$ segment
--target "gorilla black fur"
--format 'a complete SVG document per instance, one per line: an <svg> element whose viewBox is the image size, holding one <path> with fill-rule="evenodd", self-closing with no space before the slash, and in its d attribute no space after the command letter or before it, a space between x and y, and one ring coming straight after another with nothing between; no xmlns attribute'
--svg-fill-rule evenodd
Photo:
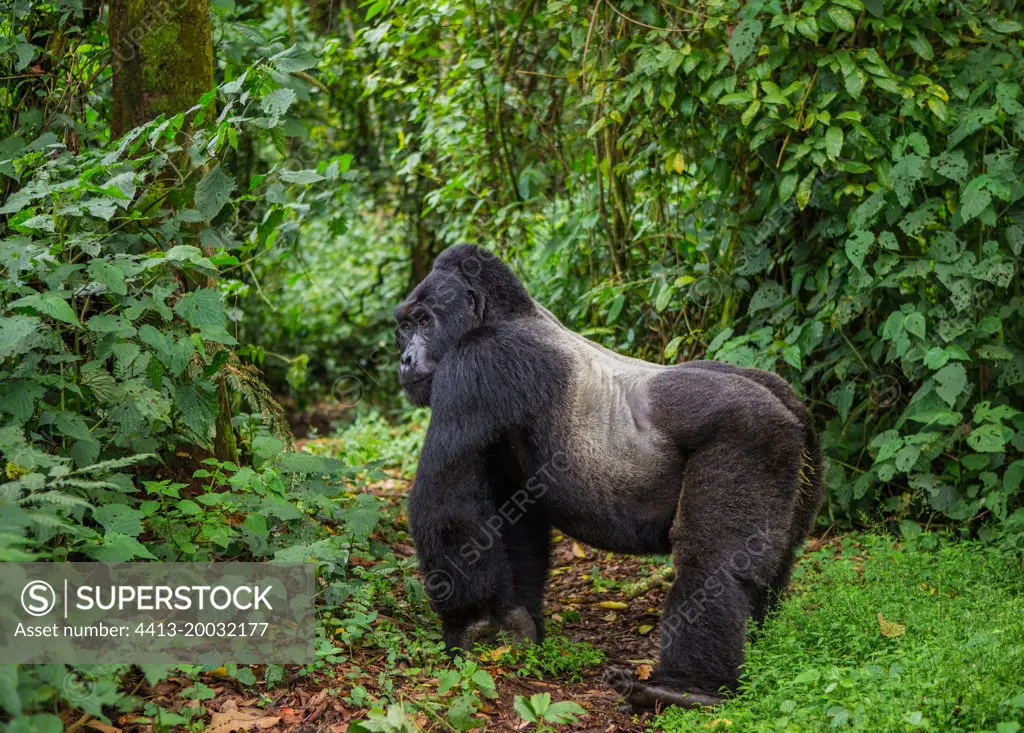
<svg viewBox="0 0 1024 733"><path fill-rule="evenodd" d="M822 494L822 455L805 407L787 383L772 373L706 360L665 367L619 355L568 330L532 298L506 264L480 248L460 244L441 253L429 274L397 309L401 383L411 401L433 409L409 504L409 519L428 595L441 618L446 646L466 649L487 630L502 627L535 641L543 638L542 599L548 568L552 526L592 546L616 552L672 554L675 572L660 624L661 659L650 679L641 682L628 672L610 669L605 677L637 710L672 704L691 706L716 704L722 691L737 689L748 617L761 621L787 585L794 555L810 531Z"/></svg>

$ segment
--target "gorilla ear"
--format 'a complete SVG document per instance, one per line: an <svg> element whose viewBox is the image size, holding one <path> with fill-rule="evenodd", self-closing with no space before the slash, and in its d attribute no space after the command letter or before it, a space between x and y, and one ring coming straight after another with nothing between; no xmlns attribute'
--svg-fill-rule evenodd
<svg viewBox="0 0 1024 733"><path fill-rule="evenodd" d="M485 305L485 300L483 295L477 291L469 288L468 293L471 302L475 316L478 323L482 323L484 319Z"/></svg>

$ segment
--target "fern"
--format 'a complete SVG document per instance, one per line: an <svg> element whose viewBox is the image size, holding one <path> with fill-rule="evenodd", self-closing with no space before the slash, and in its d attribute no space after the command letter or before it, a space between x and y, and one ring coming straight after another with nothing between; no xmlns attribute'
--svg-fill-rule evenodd
<svg viewBox="0 0 1024 733"><path fill-rule="evenodd" d="M143 453L100 462L72 471L70 475L91 474L116 470L126 467L131 466L156 457L155 454Z"/></svg>
<svg viewBox="0 0 1024 733"><path fill-rule="evenodd" d="M78 507L90 509L94 506L86 501L78 497L55 490L51 490L33 494L23 497L17 501L17 505L24 506L34 504L48 504L66 507Z"/></svg>
<svg viewBox="0 0 1024 733"><path fill-rule="evenodd" d="M259 370L255 365L241 363L233 353L229 360L214 378L219 381L226 381L231 389L241 395L252 410L259 413L270 430L290 448L295 442L283 409L263 380Z"/></svg>

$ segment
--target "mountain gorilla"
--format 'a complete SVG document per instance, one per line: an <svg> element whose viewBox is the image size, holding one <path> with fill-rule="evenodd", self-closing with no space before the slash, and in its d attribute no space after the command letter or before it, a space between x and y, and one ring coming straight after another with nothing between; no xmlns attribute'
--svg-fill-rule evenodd
<svg viewBox="0 0 1024 733"><path fill-rule="evenodd" d="M538 642L543 636L542 597L548 569L552 527L595 547L621 553L672 554L675 572L660 624L661 660L645 682L625 670L609 669L604 677L637 711L672 704L690 707L720 703L720 691L737 689L748 617L761 621L786 586L795 554L812 526L822 493L822 457L804 406L783 379L769 372L705 360L666 367L619 355L571 332L534 300L506 264L480 248L458 244L440 254L431 272L396 309L401 384L412 403L433 408L409 503L409 518L427 593L442 622L447 648L467 648L498 627Z"/></svg>

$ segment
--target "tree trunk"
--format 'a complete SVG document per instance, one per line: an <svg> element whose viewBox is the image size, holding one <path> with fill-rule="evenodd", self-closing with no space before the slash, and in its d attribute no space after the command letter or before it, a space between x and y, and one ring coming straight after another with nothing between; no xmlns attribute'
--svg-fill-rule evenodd
<svg viewBox="0 0 1024 733"><path fill-rule="evenodd" d="M110 0L109 35L113 59L113 116L111 122L111 137L116 138L162 114L173 115L188 109L214 86L211 10L208 0ZM219 411L213 450L220 460L237 461L237 445L231 423L232 409L227 384L223 382L218 385Z"/></svg>
<svg viewBox="0 0 1024 733"><path fill-rule="evenodd" d="M174 114L187 109L213 87L212 31L209 0L111 0L109 14L109 35L112 52L114 101L110 135L115 138L161 114Z"/></svg>

